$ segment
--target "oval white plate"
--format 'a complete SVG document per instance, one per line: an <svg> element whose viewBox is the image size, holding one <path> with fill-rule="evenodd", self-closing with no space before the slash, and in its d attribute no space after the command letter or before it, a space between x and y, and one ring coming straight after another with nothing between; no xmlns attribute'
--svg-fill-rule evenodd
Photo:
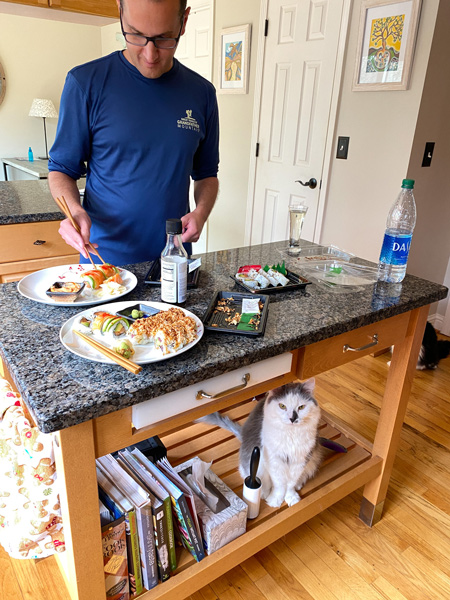
<svg viewBox="0 0 450 600"><path fill-rule="evenodd" d="M94 294L89 295L84 290L74 302L67 302L55 301L46 295L46 291L50 288L52 284L58 281L70 281L79 282L81 273L93 269L91 264L82 265L77 264L52 267L41 270L28 275L18 282L17 287L20 294L29 299L49 305L69 307L76 306L84 306L104 303L120 298L134 289L137 284L137 279L135 275L128 270L119 268L119 272L126 290L120 294L98 298Z"/></svg>
<svg viewBox="0 0 450 600"><path fill-rule="evenodd" d="M86 343L80 337L73 333L73 327L77 325L82 316L88 316L95 311L103 309L114 314L135 304L142 303L156 308L162 310L168 310L172 305L160 302L140 301L131 301L115 302L80 312L65 322L60 331L60 339L63 345L71 352L81 357L97 362L112 364L116 364ZM132 344L136 352L131 360L137 364L145 364L169 359L182 353L188 350L198 343L204 332L203 323L196 315L185 309L181 309L187 315L191 317L195 320L197 328L197 339L175 352L172 352L163 356L160 350L156 350L153 344L143 345ZM99 336L93 336L93 338L102 343L107 347L111 347L106 340L104 340Z"/></svg>

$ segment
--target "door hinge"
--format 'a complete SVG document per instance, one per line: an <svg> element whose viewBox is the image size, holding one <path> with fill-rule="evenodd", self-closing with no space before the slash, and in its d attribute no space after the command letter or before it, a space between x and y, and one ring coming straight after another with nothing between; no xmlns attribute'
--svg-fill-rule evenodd
<svg viewBox="0 0 450 600"><path fill-rule="evenodd" d="M265 36L266 38L268 34L268 30L269 22L267 18L265 21L264 37Z"/></svg>
<svg viewBox="0 0 450 600"><path fill-rule="evenodd" d="M255 156L258 157L259 155L259 143L256 143L256 152Z"/></svg>

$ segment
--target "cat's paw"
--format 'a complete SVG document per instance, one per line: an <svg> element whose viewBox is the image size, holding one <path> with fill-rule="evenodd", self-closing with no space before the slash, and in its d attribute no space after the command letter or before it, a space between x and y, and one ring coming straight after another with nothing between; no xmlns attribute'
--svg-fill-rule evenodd
<svg viewBox="0 0 450 600"><path fill-rule="evenodd" d="M262 486L261 491L261 498L265 500L267 499L271 492L272 487L267 487Z"/></svg>
<svg viewBox="0 0 450 600"><path fill-rule="evenodd" d="M266 503L270 506L276 508L280 507L283 502L284 499L282 495L278 492L276 492L272 491L268 496L266 499Z"/></svg>
<svg viewBox="0 0 450 600"><path fill-rule="evenodd" d="M291 490L286 493L285 500L289 507L297 503L301 500L299 494L292 490Z"/></svg>

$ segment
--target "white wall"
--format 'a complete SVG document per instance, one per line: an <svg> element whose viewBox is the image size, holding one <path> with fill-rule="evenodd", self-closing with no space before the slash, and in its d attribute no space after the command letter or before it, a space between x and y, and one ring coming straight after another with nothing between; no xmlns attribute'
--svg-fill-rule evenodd
<svg viewBox="0 0 450 600"><path fill-rule="evenodd" d="M88 18L95 24L86 24L87 17L57 13L50 10L9 4L0 2L0 60L5 71L6 81L6 92L3 102L0 106L0 157L25 157L30 145L36 157L45 154L43 119L28 116L33 98L47 98L52 100L58 110L61 93L67 72L76 65L101 56L101 38L99 24L112 21L108 19ZM52 144L56 130L57 119L47 119L48 148ZM69 22L55 20L55 16L74 20L78 22ZM3 181L3 169L0 176Z"/></svg>
<svg viewBox="0 0 450 600"><path fill-rule="evenodd" d="M409 91L352 92L361 0L355 0L353 6L335 135L334 150L339 136L350 136L348 160L333 159L321 238L322 243L333 243L369 260L378 261L388 210L399 192L402 180L407 174L429 56L439 0L427 0L423 2Z"/></svg>
<svg viewBox="0 0 450 600"><path fill-rule="evenodd" d="M248 180L249 172L256 64L259 29L260 0L218 0L215 5L215 33L213 82L217 89L219 79L218 75L220 56L217 45L217 39L222 29L248 23L252 25L249 90L248 94L218 94L218 99L220 122L220 154L219 177L220 187L218 200L209 220L208 248L210 251L243 246L244 240Z"/></svg>

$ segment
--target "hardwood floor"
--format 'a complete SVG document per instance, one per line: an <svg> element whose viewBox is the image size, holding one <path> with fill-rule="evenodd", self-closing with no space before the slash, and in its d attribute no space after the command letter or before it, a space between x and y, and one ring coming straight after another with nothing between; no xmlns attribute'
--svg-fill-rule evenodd
<svg viewBox="0 0 450 600"><path fill-rule="evenodd" d="M362 490L357 491L192 595L190 600L449 600L450 591L450 357L441 362L437 370L416 372L407 413L382 519L375 527L369 528L358 519ZM340 418L368 439L372 441L388 366L389 354L370 356L317 377L316 396L322 408ZM0 598L6 600L70 600L53 557L39 561L13 561L0 547Z"/></svg>

